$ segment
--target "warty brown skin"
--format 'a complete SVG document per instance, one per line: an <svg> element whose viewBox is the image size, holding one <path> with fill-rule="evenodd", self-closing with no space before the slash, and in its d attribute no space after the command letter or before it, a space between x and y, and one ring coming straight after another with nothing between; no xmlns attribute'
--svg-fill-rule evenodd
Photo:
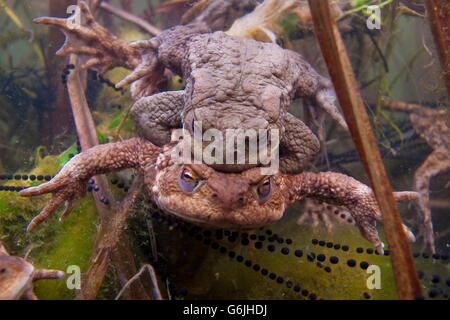
<svg viewBox="0 0 450 320"><path fill-rule="evenodd" d="M145 179L145 188L149 196L165 211L196 224L222 228L237 228L252 229L273 223L282 217L287 205L307 197L347 208L364 237L373 243L378 250L382 251L382 244L377 233L375 222L380 220L381 215L372 191L369 187L350 177L339 173L329 172L314 173L306 172L295 175L278 174L271 176L261 175L260 168L254 168L238 173L223 173L203 164L186 164L174 163L171 157L171 151L175 148L174 144L161 148L142 138L135 138L123 141L96 146L72 158L52 180L39 186L25 189L20 192L20 196L34 196L52 192L52 198L47 206L33 219L28 228L29 232L56 211L60 205L67 201L69 203L62 217L69 213L78 199L84 196L88 179L94 175L129 168L134 168L142 173ZM418 198L416 192L396 192L395 196L398 201L407 201ZM186 190L179 180L187 178L188 183L196 186L191 190Z"/></svg>
<svg viewBox="0 0 450 320"><path fill-rule="evenodd" d="M302 121L290 115L287 111L293 99L301 98L325 110L343 127L347 127L334 102L334 96L331 82L319 75L301 55L293 51L284 49L275 44L259 42L252 39L231 36L221 31L213 32L204 24L200 23L174 27L149 40L127 44L96 23L85 2L79 2L86 24L68 27L67 19L45 17L36 19L35 22L56 26L66 34L67 39L58 54L77 53L85 59L84 67L98 69L101 73L119 65L134 71L116 86L121 87L130 84L136 103L131 112L143 136L159 146L169 142L171 129L182 127L192 132L193 121L201 122L204 131L213 128L222 131L224 138L226 129L278 129L280 133L280 170L284 173L300 173L319 149L319 140ZM153 94L155 74L162 73L165 67L182 76L186 84L186 90ZM239 172L252 165L228 164L213 164L217 170Z"/></svg>
<svg viewBox="0 0 450 320"><path fill-rule="evenodd" d="M419 105L406 103L401 101L389 99L384 99L383 106L389 109L408 113L411 122L414 129L428 144L433 150L415 172L413 181L414 189L421 194L417 202L419 211L422 217L421 225L423 230L423 235L426 247L435 253L434 235L430 202L430 179L440 174L450 171L450 129L447 124L449 120L449 115L448 110L442 109L432 109Z"/></svg>
<svg viewBox="0 0 450 320"><path fill-rule="evenodd" d="M64 276L63 271L42 269L36 270L33 265L26 261L22 258L14 256L10 256L1 242L0 243L0 300L36 300L37 298L33 291L33 282L42 279L58 279Z"/></svg>

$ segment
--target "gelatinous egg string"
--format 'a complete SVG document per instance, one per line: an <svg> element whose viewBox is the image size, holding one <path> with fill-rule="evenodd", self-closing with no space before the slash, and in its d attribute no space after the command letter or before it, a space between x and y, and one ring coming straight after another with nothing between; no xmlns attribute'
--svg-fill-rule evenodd
<svg viewBox="0 0 450 320"><path fill-rule="evenodd" d="M46 175L24 175L14 174L2 173L4 174L0 174L0 180L12 181L13 180L20 181L18 180L27 181L50 181L53 177L54 176ZM0 185L0 191L18 192L25 189L29 187L30 186L10 186Z"/></svg>
<svg viewBox="0 0 450 320"><path fill-rule="evenodd" d="M231 243L239 243L244 246L251 245L256 249L275 254L280 254L287 256L292 254L298 258L306 258L306 261L313 263L319 268L323 270L327 273L331 273L334 265L342 264L352 270L356 268L363 270L367 270L371 264L369 260L362 259L359 261L353 257L342 258L335 254L329 254L313 252L308 246L300 248L290 238L284 239L278 235L274 234L270 229L262 228L259 230L260 234L233 231L220 229L212 230L190 225L188 222L180 221L175 217L170 217L162 213L156 212L150 212L150 217L161 225L171 228L177 229L205 245L210 246L214 249L223 254L228 254L232 260L261 273L277 283L284 284L290 289L294 289L298 285L292 278L286 281L284 277L275 272L270 271L259 264L255 264L252 260L246 259L244 255L239 255L234 251L227 249L223 241L227 241ZM348 253L353 251L361 256L366 255L380 255L372 248L367 248L357 247L351 250L350 246L323 240L312 239L310 243L320 251L320 247L334 249L337 253L342 251ZM447 299L449 295L445 286L450 287L450 278L443 282L443 277L437 274L432 274L430 283L435 287L430 287L427 292L427 297L432 298L442 297ZM311 297L307 294L308 290L304 289L297 291L305 297L312 299L320 299L316 293L313 293ZM365 299L371 299L372 295L367 292L363 292L361 296ZM438 256L443 263L448 259L447 255L443 254ZM420 277L422 281L426 280L423 271L418 271ZM389 251L385 250L384 256L388 259ZM187 289L183 288L183 295L187 295ZM445 284L444 287L437 287L438 284ZM423 297L416 297L419 299L425 298ZM277 245L282 243L282 247Z"/></svg>
<svg viewBox="0 0 450 320"><path fill-rule="evenodd" d="M151 218L168 227L172 227L178 229L182 232L187 234L203 244L209 246L215 250L223 254L227 254L230 259L239 263L243 263L243 265L257 272L271 280L281 285L284 284L288 288L299 294L312 300L318 299L317 294L309 291L298 284L291 280L287 280L282 276L270 271L259 264L256 264L242 255L243 254L238 254L215 241L211 238L213 234L211 230L206 230L202 232L202 228L195 226L191 226L187 223L183 221L173 221L169 218L156 212L151 214ZM186 289L181 292L183 296L187 294ZM218 231L219 235L221 239L220 232L222 231Z"/></svg>
<svg viewBox="0 0 450 320"><path fill-rule="evenodd" d="M116 88L116 85L108 79L103 77L104 76L100 75L96 72L90 69L89 68L89 72L92 74L91 79L96 80L97 80L101 83L113 89L118 92L120 92L124 96L125 92L124 88ZM75 69L75 65L71 64L68 64L63 70L61 75L61 79L62 83L66 86L68 81L68 76L70 75L71 71Z"/></svg>
<svg viewBox="0 0 450 320"><path fill-rule="evenodd" d="M67 78L69 75L71 71L71 70L75 69L75 65L71 64L68 64L63 70L61 76L62 83L65 85L67 85Z"/></svg>
<svg viewBox="0 0 450 320"><path fill-rule="evenodd" d="M121 93L123 96L125 93L125 89L123 88L117 88L115 83L111 82L109 79L105 78L101 75L100 75L96 72L92 70L89 70L92 76L90 77L94 80L98 80L100 83L104 84L109 87L116 91Z"/></svg>
<svg viewBox="0 0 450 320"><path fill-rule="evenodd" d="M352 270L367 270L371 263L363 257L369 257L373 255L381 256L372 248L355 247L319 238L310 239L310 245L299 245L291 238L282 236L265 227L260 229L256 233L252 232L224 230L224 229L211 230L192 225L187 222L179 222L173 217L151 211L151 218L156 220L159 224L177 229L205 245L228 257L233 261L256 272L271 282L284 286L299 296L313 300L323 298L320 293L298 281L273 267L269 267L263 263L257 263L251 258L241 253L237 250L232 250L226 246L239 245L246 247L253 247L259 251L277 255L293 257L303 259L326 274L332 274L335 266L341 265ZM418 274L422 282L426 281L430 286L426 293L427 298L448 298L447 289L450 285L450 280L430 269L426 273L419 268ZM50 181L53 177L49 175L0 174L0 180L11 181L24 181L41 182ZM447 263L448 257L447 253L437 253L433 254L414 252L414 259L423 262L429 261ZM128 189L126 183L115 177L109 180L114 185L127 193ZM100 190L94 178L90 178L87 183L87 192L99 192ZM1 191L19 191L27 186L13 186L11 190L9 186L0 186ZM354 257L342 257L339 253L346 254L352 253L359 255L361 259ZM365 299L373 298L370 292L364 292L360 295ZM106 205L110 203L107 198L100 199ZM388 256L390 251L385 249L384 256ZM186 288L183 292L187 296L188 292ZM329 251L323 253L322 248Z"/></svg>

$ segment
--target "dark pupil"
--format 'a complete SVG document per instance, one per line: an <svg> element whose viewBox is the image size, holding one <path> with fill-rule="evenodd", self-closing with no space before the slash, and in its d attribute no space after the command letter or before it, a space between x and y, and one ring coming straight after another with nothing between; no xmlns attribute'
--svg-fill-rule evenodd
<svg viewBox="0 0 450 320"><path fill-rule="evenodd" d="M199 181L198 179L194 179L187 171L186 173L186 169L183 169L180 174L178 179L178 183L181 190L188 193L192 192L196 187L198 185Z"/></svg>
<svg viewBox="0 0 450 320"><path fill-rule="evenodd" d="M259 198L260 203L262 203L268 200L271 194L271 187L270 180L266 180L257 190L257 191Z"/></svg>

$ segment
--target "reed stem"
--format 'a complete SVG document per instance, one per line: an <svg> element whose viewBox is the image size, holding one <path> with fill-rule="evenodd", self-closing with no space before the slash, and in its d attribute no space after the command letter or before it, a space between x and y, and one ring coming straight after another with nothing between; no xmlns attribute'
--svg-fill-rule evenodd
<svg viewBox="0 0 450 320"><path fill-rule="evenodd" d="M359 89L359 85L356 80L344 45L336 23L332 16L329 1L325 0L308 0L313 18L315 32L335 88L336 92L358 152L368 175L382 214L384 233L389 246L391 259L399 298L411 300L422 296L420 283L418 279L408 243L396 205L390 184L370 124Z"/></svg>

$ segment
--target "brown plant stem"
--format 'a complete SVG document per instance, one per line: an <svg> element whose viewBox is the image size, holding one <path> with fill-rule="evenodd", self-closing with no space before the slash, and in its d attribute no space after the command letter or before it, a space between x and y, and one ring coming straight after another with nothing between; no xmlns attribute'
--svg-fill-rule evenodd
<svg viewBox="0 0 450 320"><path fill-rule="evenodd" d="M118 8L108 3L103 1L100 5L101 8L125 20L135 24L137 25L147 32L152 35L157 35L161 33L162 31L154 26L150 24L143 19L120 8Z"/></svg>
<svg viewBox="0 0 450 320"><path fill-rule="evenodd" d="M123 229L123 225L110 224L110 220L114 220L118 216L117 211L122 209L114 206L110 209L99 200L103 196L107 198L112 205L115 202L106 177L107 176L101 175L95 177L96 184L100 187L101 192L93 194L94 201L101 220L100 226L100 230L97 236L94 252L90 262L90 266L83 278L83 285L81 290L77 294L77 299L94 299L97 295L111 261L113 261L120 273L127 278L136 273L136 269L134 265L129 265L130 257L130 251L125 240L116 248L118 241L111 242L106 246L110 238L106 236L107 232L115 234ZM70 62L76 66L68 78L67 86L77 132L82 150L86 150L98 144L98 139L95 126L84 92L84 87L81 80L80 70L77 55L71 55ZM112 252L113 247L117 250Z"/></svg>
<svg viewBox="0 0 450 320"><path fill-rule="evenodd" d="M122 215L127 213L132 204L127 202L127 197L120 206L114 206L115 201L105 175L95 176L95 180L101 191L93 194L95 204L100 216L100 226L93 255L91 258L90 265L87 271L84 275L82 288L77 294L76 299L94 299L97 295L109 266L112 261L118 272L122 278L129 278L137 272L127 239L123 238L120 244L117 239L126 222ZM82 83L78 71L81 68L75 68L69 77L67 86L74 116L77 132L82 150L86 150L93 146L98 144L98 138L96 132L95 125L85 97ZM125 296L131 297L135 299L139 297L147 297L141 283L136 282L133 288L135 294ZM99 200L102 196L106 197L111 204L111 209L106 206ZM76 55L71 55L70 61L76 66L78 65ZM123 209L126 203L127 208Z"/></svg>
<svg viewBox="0 0 450 320"><path fill-rule="evenodd" d="M83 76L84 71L79 66L77 55L72 54L70 57L69 62L75 66L68 77L67 88L72 109L72 111L76 127L77 135L79 139L81 148L84 151L98 144L98 139L94 122L84 92L84 87L81 79Z"/></svg>
<svg viewBox="0 0 450 320"><path fill-rule="evenodd" d="M68 78L67 87L76 129L82 150L86 150L98 144L98 140L93 119L88 106L79 72L81 68L79 68L78 59L77 55L70 55L70 63L77 67L70 73ZM94 299L98 292L90 289L90 284L99 280L102 281L110 260L106 251L102 251L99 255L98 245L96 245L96 250L97 254L91 259L89 270L90 272L86 273L83 278L83 285L80 292L79 291L76 298ZM101 222L100 229L105 224L110 210L100 201L101 193L93 193L94 202L99 213ZM110 203L114 203L111 191L110 191L107 179L104 175L95 176L96 183L102 191L102 195L108 198ZM96 242L99 242L99 233Z"/></svg>
<svg viewBox="0 0 450 320"><path fill-rule="evenodd" d="M105 175L95 176L95 180L101 191L93 194L95 204L100 216L100 225L93 254L87 272L83 275L82 288L76 293L76 299L95 299L111 262L116 266L120 278L130 278L137 272L128 241L125 236L119 244L119 237L126 221L126 216L137 194L136 186L140 189L142 183L137 179L133 185L132 192L117 206ZM94 122L84 92L86 80L86 70L81 69L77 54L71 54L69 60L75 67L68 77L67 88L78 137L82 150L86 150L98 144L98 139ZM127 293L127 297L132 298L147 297L141 283L136 283L132 294ZM110 208L100 201L101 196L106 197L111 205Z"/></svg>
<svg viewBox="0 0 450 320"><path fill-rule="evenodd" d="M427 0L426 3L428 16L431 28L442 67L444 75L444 79L448 94L450 100L450 2L447 0Z"/></svg>
<svg viewBox="0 0 450 320"><path fill-rule="evenodd" d="M421 289L405 233L402 226L400 215L397 209L392 191L370 124L359 89L358 84L354 76L348 56L337 26L332 16L329 1L325 0L308 0L313 18L315 32L331 77L352 136L369 178L382 214L384 232L389 246L392 265L398 294L400 299L414 299L421 296Z"/></svg>
<svg viewBox="0 0 450 320"><path fill-rule="evenodd" d="M113 257L118 259L124 255L120 253L119 239L121 242L124 238L121 234L126 224L126 220L130 209L140 192L143 185L143 178L139 175L135 179L127 195L116 208L109 218L103 220L98 233L96 247L89 267L84 276L84 280L82 288L78 293L76 299L95 299L102 284L106 272ZM136 274L135 266L132 264L132 271ZM131 259L129 253L127 259Z"/></svg>
<svg viewBox="0 0 450 320"><path fill-rule="evenodd" d="M123 286L130 281L137 271L137 265L134 253L131 249L131 243L126 233L127 232L122 232L119 239L112 250L111 259L112 263L115 267L119 280L119 284ZM124 299L131 300L152 300L153 296L147 291L143 284L143 279L138 278L134 280L129 286L127 290L123 293ZM126 220L123 220L125 225Z"/></svg>
<svg viewBox="0 0 450 320"><path fill-rule="evenodd" d="M47 94L49 98L49 106L45 109L44 114L41 119L42 130L46 145L51 145L55 136L62 134L66 134L69 128L73 129L73 124L70 113L70 105L65 88L61 80L62 71L68 63L68 57L55 56L55 53L58 48L58 44L64 41L64 35L58 30L54 28L50 28L47 33L48 45L45 51L45 62L47 82ZM48 0L49 16L62 16L66 15L66 8L70 5L76 4L76 0Z"/></svg>
<svg viewBox="0 0 450 320"><path fill-rule="evenodd" d="M139 272L132 277L122 288L117 295L115 299L116 300L120 300L118 299L122 296L126 289L128 289L130 285L140 277L144 271L148 270L149 275L152 282L153 290L153 298L156 300L162 300L162 296L159 287L156 274L153 267L149 264L144 264L141 268Z"/></svg>
<svg viewBox="0 0 450 320"><path fill-rule="evenodd" d="M113 141L115 141L117 140L124 125L129 116L131 109L133 105L131 103L126 109L123 114L120 120L119 124L116 129L112 136Z"/></svg>
<svg viewBox="0 0 450 320"><path fill-rule="evenodd" d="M436 239L440 239L450 234L450 228L446 228L448 229L444 229L443 231L437 232L437 235L435 239L438 240Z"/></svg>
<svg viewBox="0 0 450 320"><path fill-rule="evenodd" d="M450 209L450 201L442 199L434 199L436 200L431 200L430 203L431 207L438 209Z"/></svg>

